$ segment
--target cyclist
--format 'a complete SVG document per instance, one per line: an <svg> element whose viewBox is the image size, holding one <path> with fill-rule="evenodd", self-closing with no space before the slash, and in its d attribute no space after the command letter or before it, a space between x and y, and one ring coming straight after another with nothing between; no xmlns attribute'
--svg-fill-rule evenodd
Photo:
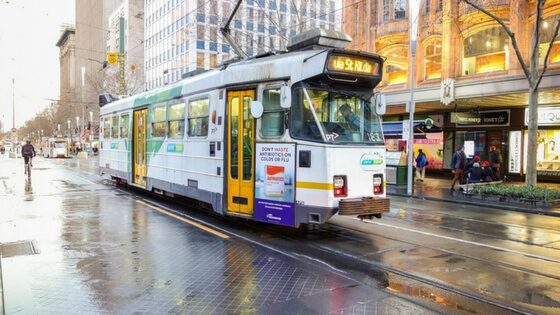
<svg viewBox="0 0 560 315"><path fill-rule="evenodd" d="M24 166L25 170L24 173L27 174L27 167L26 169L27 163L29 163L31 168L32 166L32 159L36 154L35 150L30 140L26 140L26 144L22 146L22 155L24 158Z"/></svg>

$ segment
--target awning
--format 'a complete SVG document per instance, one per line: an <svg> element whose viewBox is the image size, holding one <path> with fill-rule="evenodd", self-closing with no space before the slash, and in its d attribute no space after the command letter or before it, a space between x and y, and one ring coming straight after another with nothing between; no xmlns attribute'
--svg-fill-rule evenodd
<svg viewBox="0 0 560 315"><path fill-rule="evenodd" d="M383 122L383 132L385 136L390 135L401 135L402 133L402 126L403 122L401 121L398 121L394 122ZM415 121L414 124L415 129L415 133L418 132L418 127L424 124L424 122L422 121Z"/></svg>

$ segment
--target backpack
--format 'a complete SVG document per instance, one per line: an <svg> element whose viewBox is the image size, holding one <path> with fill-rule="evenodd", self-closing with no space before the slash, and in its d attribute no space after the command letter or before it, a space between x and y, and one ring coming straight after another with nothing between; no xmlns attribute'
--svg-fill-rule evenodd
<svg viewBox="0 0 560 315"><path fill-rule="evenodd" d="M31 145L24 145L22 148L22 155L25 156L29 156L33 155L33 149Z"/></svg>

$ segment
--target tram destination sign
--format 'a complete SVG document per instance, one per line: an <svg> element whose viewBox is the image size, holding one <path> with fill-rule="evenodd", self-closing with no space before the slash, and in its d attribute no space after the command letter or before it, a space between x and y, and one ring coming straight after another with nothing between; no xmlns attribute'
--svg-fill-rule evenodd
<svg viewBox="0 0 560 315"><path fill-rule="evenodd" d="M328 56L327 65L327 70L334 72L355 74L368 75L377 75L379 72L379 63L375 59L359 56L332 54Z"/></svg>
<svg viewBox="0 0 560 315"><path fill-rule="evenodd" d="M510 110L501 110L499 111L491 111L469 112L451 112L451 123L455 123L459 127L463 127L484 126L488 127L493 126L510 126Z"/></svg>

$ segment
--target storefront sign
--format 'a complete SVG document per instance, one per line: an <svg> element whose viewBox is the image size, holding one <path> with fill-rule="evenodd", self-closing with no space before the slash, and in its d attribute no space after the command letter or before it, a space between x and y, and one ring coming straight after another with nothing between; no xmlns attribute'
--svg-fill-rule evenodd
<svg viewBox="0 0 560 315"><path fill-rule="evenodd" d="M295 171L295 144L277 143L256 143L256 171L255 194L255 207L254 218L259 221L281 225L294 226L294 201L295 193L294 189Z"/></svg>
<svg viewBox="0 0 560 315"><path fill-rule="evenodd" d="M485 126L510 126L510 110L501 110L499 111L483 111L475 113L471 112L455 112L451 113L451 123L455 123L458 127Z"/></svg>
<svg viewBox="0 0 560 315"><path fill-rule="evenodd" d="M510 131L509 138L509 173L520 173L521 165L521 138L522 136L521 131Z"/></svg>
<svg viewBox="0 0 560 315"><path fill-rule="evenodd" d="M410 125L409 120L403 120L402 123L402 138L400 139L407 140L408 140L410 136Z"/></svg>
<svg viewBox="0 0 560 315"><path fill-rule="evenodd" d="M538 111L538 125L541 126L545 126L560 125L560 107L548 107L544 108L539 108ZM525 112L525 125L528 125L528 109L526 109Z"/></svg>

